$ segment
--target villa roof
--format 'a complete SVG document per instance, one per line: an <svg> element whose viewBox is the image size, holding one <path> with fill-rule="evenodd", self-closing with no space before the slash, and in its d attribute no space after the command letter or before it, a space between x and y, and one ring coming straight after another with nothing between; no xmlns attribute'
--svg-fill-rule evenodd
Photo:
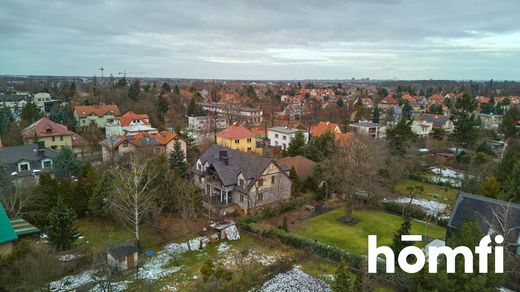
<svg viewBox="0 0 520 292"><path fill-rule="evenodd" d="M332 133L336 133L337 132L341 133L341 131L339 128L338 124L332 122L326 121L320 121L319 123L311 128L311 132L312 136L316 136L314 137L320 136L328 132Z"/></svg>
<svg viewBox="0 0 520 292"><path fill-rule="evenodd" d="M137 114L131 111L130 111L117 118L120 122L120 125L123 127L129 126L134 120L139 120L145 125L150 125L149 118L148 114Z"/></svg>
<svg viewBox="0 0 520 292"><path fill-rule="evenodd" d="M232 125L221 131L216 134L217 137L223 137L221 138L231 139L249 137L254 137L255 135L253 132L237 123L233 123Z"/></svg>
<svg viewBox="0 0 520 292"><path fill-rule="evenodd" d="M33 137L42 137L63 136L69 136L75 134L65 126L54 122L46 117L44 117L30 125L21 131L21 135L28 138Z"/></svg>
<svg viewBox="0 0 520 292"><path fill-rule="evenodd" d="M79 118L83 118L87 117L91 115L95 115L99 117L102 117L106 115L111 115L118 116L121 114L117 105L93 105L91 106L74 106L74 107L76 114Z"/></svg>

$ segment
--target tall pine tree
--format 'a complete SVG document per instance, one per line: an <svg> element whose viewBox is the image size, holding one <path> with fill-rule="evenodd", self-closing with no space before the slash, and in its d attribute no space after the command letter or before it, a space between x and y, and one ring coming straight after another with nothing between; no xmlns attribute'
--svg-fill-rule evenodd
<svg viewBox="0 0 520 292"><path fill-rule="evenodd" d="M401 240L401 236L404 235L409 235L410 233L411 227L411 223L409 217L405 217L403 222L400 227L398 231L394 233L394 236L393 241L391 247L394 252L396 255L400 253L402 249L412 244L411 242L403 241Z"/></svg>
<svg viewBox="0 0 520 292"><path fill-rule="evenodd" d="M79 233L74 225L76 220L76 215L73 210L67 207L60 202L59 201L58 205L52 208L48 216L49 224L47 228L47 233L49 241L56 249L61 250L67 250L71 248L74 241L79 238Z"/></svg>
<svg viewBox="0 0 520 292"><path fill-rule="evenodd" d="M353 291L354 287L354 277L352 273L350 272L347 264L344 258L342 258L339 264L336 269L335 274L335 280L332 286L334 292L348 292Z"/></svg>
<svg viewBox="0 0 520 292"><path fill-rule="evenodd" d="M177 140L174 144L174 149L170 152L169 157L170 168L174 169L177 173L179 175L184 178L188 177L189 174L188 169L188 165L186 161L186 157L179 141Z"/></svg>

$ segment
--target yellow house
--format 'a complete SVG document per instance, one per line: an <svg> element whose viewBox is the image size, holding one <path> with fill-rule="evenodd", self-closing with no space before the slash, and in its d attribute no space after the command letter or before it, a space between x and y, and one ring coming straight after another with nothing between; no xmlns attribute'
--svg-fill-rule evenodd
<svg viewBox="0 0 520 292"><path fill-rule="evenodd" d="M120 116L119 108L115 105L94 105L90 106L74 106L74 112L75 118L80 127L87 127L91 124L95 124L99 128L104 128L107 122L113 122L115 118Z"/></svg>
<svg viewBox="0 0 520 292"><path fill-rule="evenodd" d="M45 148L58 150L64 147L70 147L75 155L80 156L89 155L91 151L87 140L75 133L71 131L65 126L52 121L46 117L43 117L26 128L21 131L21 134L24 138L25 144L33 144L43 142Z"/></svg>
<svg viewBox="0 0 520 292"><path fill-rule="evenodd" d="M232 125L216 134L216 144L232 149L239 150L243 152L251 152L260 153L262 149L257 147L256 135L248 129L242 126L237 123L233 123Z"/></svg>

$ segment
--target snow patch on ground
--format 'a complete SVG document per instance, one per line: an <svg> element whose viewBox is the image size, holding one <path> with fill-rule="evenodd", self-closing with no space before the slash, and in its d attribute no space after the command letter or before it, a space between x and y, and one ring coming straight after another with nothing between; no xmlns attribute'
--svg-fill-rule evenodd
<svg viewBox="0 0 520 292"><path fill-rule="evenodd" d="M431 170L430 171L435 174L440 175L443 177L450 178L458 179L462 179L464 178L464 174L455 170L448 168L433 167L429 169Z"/></svg>
<svg viewBox="0 0 520 292"><path fill-rule="evenodd" d="M68 262L73 260L79 257L79 255L77 254L69 254L65 255L62 255L58 257L58 260L62 262Z"/></svg>
<svg viewBox="0 0 520 292"><path fill-rule="evenodd" d="M290 291L308 292L321 291L332 291L331 287L327 283L322 280L317 279L305 273L297 268L295 268L285 273L281 273L277 275L272 279L264 283L262 287L262 291L267 292Z"/></svg>
<svg viewBox="0 0 520 292"><path fill-rule="evenodd" d="M255 250L251 250L247 255L244 260L248 262L252 262L255 261L264 266L268 266L274 264L279 260L280 256L272 255L268 255L261 252ZM226 254L218 260L219 264L226 266L236 266L240 265L235 256L235 253L231 252Z"/></svg>
<svg viewBox="0 0 520 292"><path fill-rule="evenodd" d="M76 290L82 286L93 282L97 279L94 275L95 271L93 270L88 270L76 275L70 275L63 278L59 280L50 283L50 291L65 291Z"/></svg>
<svg viewBox="0 0 520 292"><path fill-rule="evenodd" d="M220 253L228 251L228 250L232 247L227 244L228 243L226 243L224 242L220 243L217 249L218 252Z"/></svg>
<svg viewBox="0 0 520 292"><path fill-rule="evenodd" d="M414 198L411 204L417 206L429 215L444 219L449 218L446 214L448 208L448 204L441 203L433 200L429 200L422 198ZM410 202L410 197L398 197L400 198L388 200L390 201L405 205Z"/></svg>

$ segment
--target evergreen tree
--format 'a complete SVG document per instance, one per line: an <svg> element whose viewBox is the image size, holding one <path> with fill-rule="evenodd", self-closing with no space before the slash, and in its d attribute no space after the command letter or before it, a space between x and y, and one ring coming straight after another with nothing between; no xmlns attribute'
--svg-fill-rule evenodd
<svg viewBox="0 0 520 292"><path fill-rule="evenodd" d="M160 121L164 121L164 116L167 111L168 111L169 107L168 101L165 95L159 95L157 99L157 111Z"/></svg>
<svg viewBox="0 0 520 292"><path fill-rule="evenodd" d="M174 149L170 152L169 157L169 159L170 167L176 171L181 177L185 178L189 175L187 162L185 161L186 157L181 147L180 141L176 141L174 145Z"/></svg>
<svg viewBox="0 0 520 292"><path fill-rule="evenodd" d="M400 253L402 249L413 244L412 242L408 242L404 241L401 240L401 235L410 235L411 225L410 219L406 216L405 215L404 220L399 229L399 230L394 233L394 236L393 241L391 247L394 252L396 255Z"/></svg>
<svg viewBox="0 0 520 292"><path fill-rule="evenodd" d="M433 114L437 114L441 115L444 114L443 109L442 107L436 104L434 104L429 108L428 113Z"/></svg>
<svg viewBox="0 0 520 292"><path fill-rule="evenodd" d="M72 177L78 174L82 166L82 162L74 156L72 150L68 147L62 147L59 152L53 163L55 175L57 179L72 179Z"/></svg>
<svg viewBox="0 0 520 292"><path fill-rule="evenodd" d="M492 198L498 198L501 194L501 186L495 176L487 176L482 182L480 186L480 195Z"/></svg>
<svg viewBox="0 0 520 292"><path fill-rule="evenodd" d="M135 80L130 86L128 92L128 96L133 102L137 101L137 98L140 92L140 82L139 80Z"/></svg>
<svg viewBox="0 0 520 292"><path fill-rule="evenodd" d="M1 136L2 138L9 128L11 124L14 120L14 118L10 109L11 108L5 107L0 107L0 138Z"/></svg>
<svg viewBox="0 0 520 292"><path fill-rule="evenodd" d="M376 106L373 112L372 121L374 123L379 123L380 121L380 112L378 106Z"/></svg>
<svg viewBox="0 0 520 292"><path fill-rule="evenodd" d="M69 130L73 131L75 130L76 122L74 116L74 109L71 104L67 104L63 105L55 105L51 110L48 118L57 123L67 126Z"/></svg>
<svg viewBox="0 0 520 292"><path fill-rule="evenodd" d="M116 178L108 171L106 171L94 189L92 195L89 200L88 207L92 215L98 217L106 217L108 214L108 209L109 205L107 201L110 197L113 191L113 184Z"/></svg>
<svg viewBox="0 0 520 292"><path fill-rule="evenodd" d="M409 142L414 141L416 136L412 131L410 127L409 123L407 123L405 119L401 119L397 125L387 130L387 136L386 138L392 151L393 152L398 155L404 155L407 153L409 146Z"/></svg>
<svg viewBox="0 0 520 292"><path fill-rule="evenodd" d="M294 167L295 166L291 167L289 174L289 177L292 183L292 188L293 195L298 195L301 189L301 185L299 177Z"/></svg>
<svg viewBox="0 0 520 292"><path fill-rule="evenodd" d="M180 90L177 84L174 86L174 91L176 94L180 94Z"/></svg>
<svg viewBox="0 0 520 292"><path fill-rule="evenodd" d="M504 190L506 197L507 200L511 200L515 202L520 203L520 160L518 160L514 165L504 183Z"/></svg>
<svg viewBox="0 0 520 292"><path fill-rule="evenodd" d="M334 292L347 292L354 291L354 277L352 273L350 272L347 264L343 256L339 264L336 269L335 274L335 280L332 286Z"/></svg>
<svg viewBox="0 0 520 292"><path fill-rule="evenodd" d="M20 117L23 122L27 124L31 124L38 120L41 116L41 115L36 106L33 102L29 102L22 108L21 112Z"/></svg>
<svg viewBox="0 0 520 292"><path fill-rule="evenodd" d="M288 155L293 157L299 155L304 155L306 142L305 140L305 136L301 131L296 133L294 137L290 142L287 149L287 153Z"/></svg>
<svg viewBox="0 0 520 292"><path fill-rule="evenodd" d="M518 135L518 130L516 126L516 122L520 117L520 111L517 106L512 106L505 114L503 117L502 126L501 124L501 129L504 134L506 138L510 138L514 137Z"/></svg>
<svg viewBox="0 0 520 292"><path fill-rule="evenodd" d="M476 100L470 97L469 93L465 92L462 97L459 97L456 101L455 106L455 110L452 117L454 118L454 130L450 137L455 144L457 148L457 153L459 147L465 148L474 146L478 139L479 131L478 122L473 114L476 108L477 104Z"/></svg>
<svg viewBox="0 0 520 292"><path fill-rule="evenodd" d="M189 104L187 108L187 115L190 116L194 116L197 111L197 106L196 101L194 97L192 97Z"/></svg>
<svg viewBox="0 0 520 292"><path fill-rule="evenodd" d="M282 230L284 230L285 232L289 232L288 223L288 221L287 216L285 216L283 217L283 221Z"/></svg>
<svg viewBox="0 0 520 292"><path fill-rule="evenodd" d="M79 238L79 233L74 225L76 220L76 216L73 210L67 207L60 202L52 209L48 216L49 224L47 228L47 233L49 241L56 249L61 250L67 250L71 248L74 241Z"/></svg>
<svg viewBox="0 0 520 292"><path fill-rule="evenodd" d="M165 82L161 85L161 93L166 93L171 92L171 88L169 84Z"/></svg>

